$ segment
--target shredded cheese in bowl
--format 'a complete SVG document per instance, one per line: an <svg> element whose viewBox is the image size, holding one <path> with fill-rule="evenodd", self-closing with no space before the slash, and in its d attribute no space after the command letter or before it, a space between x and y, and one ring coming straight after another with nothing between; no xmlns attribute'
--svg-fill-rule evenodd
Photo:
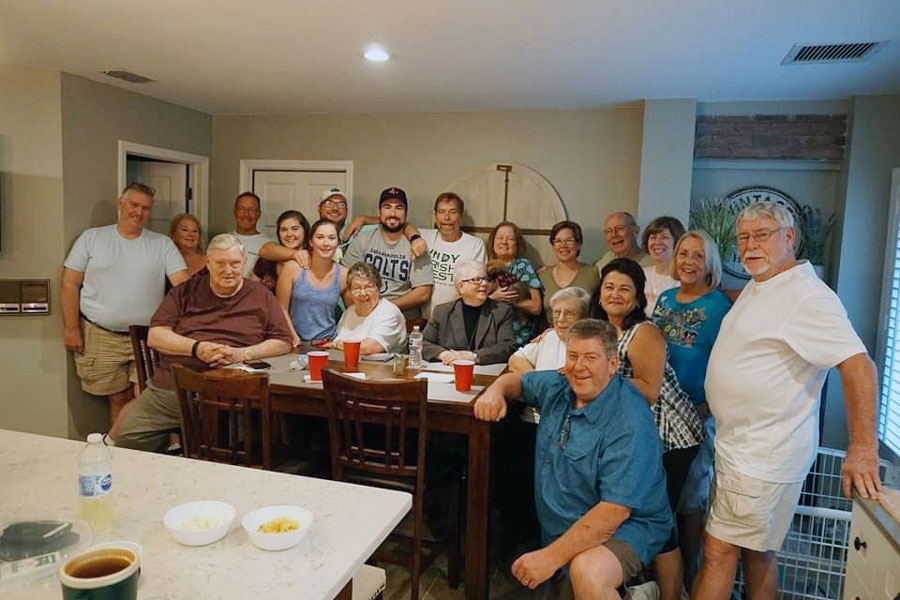
<svg viewBox="0 0 900 600"><path fill-rule="evenodd" d="M259 526L257 530L260 533L268 534L273 533L285 533L299 529L301 525L296 520L291 518L282 516L268 521Z"/></svg>
<svg viewBox="0 0 900 600"><path fill-rule="evenodd" d="M205 517L198 515L188 519L181 523L180 529L184 531L201 531L211 529L219 526L225 523L223 519Z"/></svg>

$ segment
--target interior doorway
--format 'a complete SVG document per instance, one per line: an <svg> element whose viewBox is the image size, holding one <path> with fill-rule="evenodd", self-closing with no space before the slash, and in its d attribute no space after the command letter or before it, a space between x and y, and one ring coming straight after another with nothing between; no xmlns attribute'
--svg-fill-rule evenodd
<svg viewBox="0 0 900 600"><path fill-rule="evenodd" d="M156 232L168 234L169 224L173 216L180 213L191 213L199 219L204 231L208 233L208 157L119 140L119 177L117 194L130 182L144 183L156 189L156 196L147 227Z"/></svg>
<svg viewBox="0 0 900 600"><path fill-rule="evenodd" d="M240 191L252 191L261 198L261 215L257 229L272 238L277 239L275 228L277 217L285 210L299 210L311 224L318 219L318 206L322 193L330 187L340 187L346 195L348 202L348 214L352 215L352 202L353 194L352 185L353 165L352 161L304 161L282 160L241 160Z"/></svg>

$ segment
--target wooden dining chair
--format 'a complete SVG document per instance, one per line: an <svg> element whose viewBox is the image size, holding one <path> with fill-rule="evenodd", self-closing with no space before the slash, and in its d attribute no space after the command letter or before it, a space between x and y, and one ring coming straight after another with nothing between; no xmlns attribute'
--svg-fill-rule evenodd
<svg viewBox="0 0 900 600"><path fill-rule="evenodd" d="M185 457L267 469L272 467L271 422L271 410L268 374L243 374L232 372L226 374L200 373L176 364L173 369L181 410Z"/></svg>
<svg viewBox="0 0 900 600"><path fill-rule="evenodd" d="M159 363L159 355L157 351L151 348L148 344L148 337L149 327L141 325L129 325L129 333L136 365L139 392L143 392L150 378L152 378Z"/></svg>
<svg viewBox="0 0 900 600"><path fill-rule="evenodd" d="M413 538L396 535L392 537L411 540L412 550L409 556L381 553L385 560L407 565L411 570L411 600L418 599L420 575L444 549L449 552L448 577L452 587L457 587L459 578L459 529L454 527L449 539L439 542L423 539L424 504L426 491L425 479L426 445L428 434L427 381L364 381L342 375L330 369L322 372L329 422L331 450L332 474L336 480L405 491L413 495ZM458 511L458 495L453 510Z"/></svg>

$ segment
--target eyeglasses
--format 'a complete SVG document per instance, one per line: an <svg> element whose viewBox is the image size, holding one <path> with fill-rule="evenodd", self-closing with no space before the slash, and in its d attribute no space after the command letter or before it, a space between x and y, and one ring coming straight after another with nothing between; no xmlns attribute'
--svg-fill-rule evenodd
<svg viewBox="0 0 900 600"><path fill-rule="evenodd" d="M461 279L461 283L473 283L476 285L480 285L488 279L484 276L479 276L477 277L470 278L462 280Z"/></svg>
<svg viewBox="0 0 900 600"><path fill-rule="evenodd" d="M355 286L351 286L350 289L351 293L357 294L368 293L374 293L377 289L375 285L369 284L370 285Z"/></svg>
<svg viewBox="0 0 900 600"><path fill-rule="evenodd" d="M553 318L556 319L561 317L569 319L570 318L576 318L580 315L577 311L571 310L565 310L553 309L552 314Z"/></svg>
<svg viewBox="0 0 900 600"><path fill-rule="evenodd" d="M628 230L629 226L625 225L620 225L607 228L604 229L604 234L608 235L614 233L623 233Z"/></svg>
<svg viewBox="0 0 900 600"><path fill-rule="evenodd" d="M558 238L552 241L552 246L562 246L564 245L569 246L573 246L577 244L577 240L574 238L566 238L562 239Z"/></svg>
<svg viewBox="0 0 900 600"><path fill-rule="evenodd" d="M234 212L245 214L255 214L259 212L259 210L255 208L237 208Z"/></svg>
<svg viewBox="0 0 900 600"><path fill-rule="evenodd" d="M322 203L326 208L337 208L346 209L348 204L344 201L337 201L327 200Z"/></svg>
<svg viewBox="0 0 900 600"><path fill-rule="evenodd" d="M758 243L764 243L770 239L775 233L781 231L785 227L778 227L778 228L759 230L748 234L744 233L737 236L737 243L740 245L746 245L749 241L751 237Z"/></svg>

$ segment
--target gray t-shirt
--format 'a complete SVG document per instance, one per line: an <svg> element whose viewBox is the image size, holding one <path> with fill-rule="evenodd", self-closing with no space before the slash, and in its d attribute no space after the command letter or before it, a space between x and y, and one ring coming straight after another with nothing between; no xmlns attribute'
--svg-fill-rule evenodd
<svg viewBox="0 0 900 600"><path fill-rule="evenodd" d="M187 269L182 256L174 244L167 236L145 229L138 238L129 240L119 234L115 225L87 229L77 239L64 263L66 268L85 273L80 294L80 311L88 319L110 330L127 332L130 324L147 325L164 297L166 276Z"/></svg>
<svg viewBox="0 0 900 600"><path fill-rule="evenodd" d="M250 278L254 267L259 257L259 250L265 243L274 241L270 238L262 233L251 235L245 235L231 232L242 244L247 255L247 260L244 267L243 274L243 278Z"/></svg>
<svg viewBox="0 0 900 600"><path fill-rule="evenodd" d="M349 267L361 260L371 264L379 273L382 279L381 296L389 300L401 296L414 287L433 284L433 278L431 261L427 252L415 260L411 258L409 241L403 236L393 245L386 243L381 233L382 228L378 227L370 231L357 234L348 247L343 257L342 264ZM406 319L417 319L420 315L419 307L403 311Z"/></svg>

